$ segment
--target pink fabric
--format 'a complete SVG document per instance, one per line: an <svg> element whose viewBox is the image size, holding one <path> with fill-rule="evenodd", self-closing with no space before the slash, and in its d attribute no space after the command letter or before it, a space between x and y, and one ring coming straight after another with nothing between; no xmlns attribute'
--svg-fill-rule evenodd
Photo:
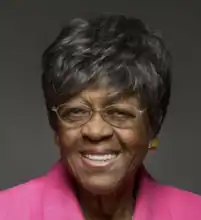
<svg viewBox="0 0 201 220"><path fill-rule="evenodd" d="M70 183L69 179L64 175L64 171L59 161L48 174L42 177L9 189L0 192L0 220L84 220L79 204L74 194L73 188ZM201 220L201 197L192 193L180 190L167 186L163 186L154 181L146 171L143 171L140 184L140 188L135 209L134 220Z"/></svg>

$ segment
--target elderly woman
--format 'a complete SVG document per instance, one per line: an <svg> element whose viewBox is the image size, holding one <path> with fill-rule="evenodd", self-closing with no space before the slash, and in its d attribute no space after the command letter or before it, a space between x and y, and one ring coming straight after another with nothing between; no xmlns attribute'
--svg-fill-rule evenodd
<svg viewBox="0 0 201 220"><path fill-rule="evenodd" d="M43 73L42 78L42 85L50 124L55 134L55 141L60 151L61 159L48 174L42 177L0 193L0 220L6 220L133 220L201 220L201 198L197 195L167 186L158 184L146 171L142 164L147 152L155 147L155 141L163 123L169 102L171 87L171 59L162 39L144 25L142 21L138 19L121 15L106 15L87 20L79 19L74 19L64 28L56 39L44 53L42 60Z"/></svg>

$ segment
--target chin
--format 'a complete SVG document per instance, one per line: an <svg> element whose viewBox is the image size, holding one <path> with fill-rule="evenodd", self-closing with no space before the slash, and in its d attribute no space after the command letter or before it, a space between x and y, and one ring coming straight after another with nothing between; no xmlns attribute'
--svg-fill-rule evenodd
<svg viewBox="0 0 201 220"><path fill-rule="evenodd" d="M112 180L108 180L105 178L99 179L101 178L92 178L91 180L89 179L86 181L84 181L81 183L83 188L92 193L97 195L98 194L100 195L109 194L113 192L119 187L120 183L120 181L115 181L114 179Z"/></svg>

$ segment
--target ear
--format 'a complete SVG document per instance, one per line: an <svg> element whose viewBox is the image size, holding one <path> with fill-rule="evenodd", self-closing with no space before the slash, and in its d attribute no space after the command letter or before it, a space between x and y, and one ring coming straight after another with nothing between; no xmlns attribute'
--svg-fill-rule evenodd
<svg viewBox="0 0 201 220"><path fill-rule="evenodd" d="M153 131L150 125L149 124L148 129L149 140L152 140L154 135L153 136Z"/></svg>
<svg viewBox="0 0 201 220"><path fill-rule="evenodd" d="M60 146L60 142L58 134L55 132L54 135L54 140L55 144L59 147Z"/></svg>

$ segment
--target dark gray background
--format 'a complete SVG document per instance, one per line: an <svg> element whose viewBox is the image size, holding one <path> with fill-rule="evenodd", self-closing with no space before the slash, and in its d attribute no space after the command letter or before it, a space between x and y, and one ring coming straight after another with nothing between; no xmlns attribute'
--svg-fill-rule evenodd
<svg viewBox="0 0 201 220"><path fill-rule="evenodd" d="M53 142L53 138L47 120L40 82L41 71L40 66L40 57L43 51L56 36L61 28L69 18L99 12L115 12L128 13L140 17L151 26L161 30L166 41L173 54L174 60L174 76L173 93L168 115L160 135L160 146L157 151L147 156L146 165L149 171L161 182L169 184L201 194L201 146L200 142L201 134L200 130L201 110L200 66L201 30L201 17L199 1L190 1L134 0L120 1L112 0L92 1L76 0L72 1L62 0L53 1L47 0L24 0L18 1L0 0L0 101L0 115L1 119L0 130L1 145L0 150L0 188L6 188L28 180L44 173L58 159L58 152Z"/></svg>

